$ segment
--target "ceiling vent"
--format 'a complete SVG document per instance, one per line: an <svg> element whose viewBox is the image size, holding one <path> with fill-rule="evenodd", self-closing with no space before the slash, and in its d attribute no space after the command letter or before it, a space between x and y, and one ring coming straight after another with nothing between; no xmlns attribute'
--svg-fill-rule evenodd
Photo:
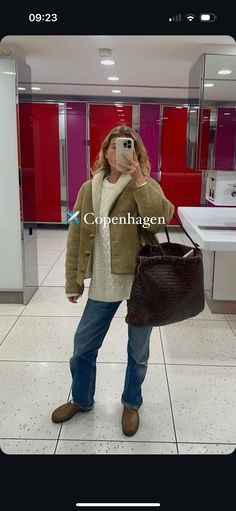
<svg viewBox="0 0 236 511"><path fill-rule="evenodd" d="M102 58L111 58L112 56L112 50L107 48L100 48L98 51L99 57Z"/></svg>

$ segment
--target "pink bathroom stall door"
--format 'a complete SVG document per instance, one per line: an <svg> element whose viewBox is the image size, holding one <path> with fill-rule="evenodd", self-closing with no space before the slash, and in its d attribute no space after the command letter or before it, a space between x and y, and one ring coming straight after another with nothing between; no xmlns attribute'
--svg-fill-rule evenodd
<svg viewBox="0 0 236 511"><path fill-rule="evenodd" d="M176 215L179 206L200 206L201 184L202 174L200 170L195 171L186 166L187 144L188 112L187 107L178 108L174 106L165 106L163 109L163 118L161 140L161 178L160 185L165 195L174 206ZM175 226L176 220L172 218L170 224Z"/></svg>
<svg viewBox="0 0 236 511"><path fill-rule="evenodd" d="M22 183L21 182L22 192L21 213L21 220L32 222L36 222L36 197L35 174L35 163L34 150L33 131L32 108L32 103L28 103L20 103L17 107L17 124L18 146L18 151L19 165L21 169ZM21 193L20 195L20 201L21 199Z"/></svg>
<svg viewBox="0 0 236 511"><path fill-rule="evenodd" d="M60 170L59 137L59 120L58 105L35 103L21 103L19 106L19 134L22 175L23 213L24 221L34 222L51 223L61 223Z"/></svg>
<svg viewBox="0 0 236 511"><path fill-rule="evenodd" d="M215 170L234 170L234 160L236 137L236 108L218 108L217 128L216 137L215 162Z"/></svg>
<svg viewBox="0 0 236 511"><path fill-rule="evenodd" d="M140 104L140 135L147 151L151 167L151 172L150 174L153 179L157 180L158 166L158 150L159 146L160 124L160 105L150 104Z"/></svg>
<svg viewBox="0 0 236 511"><path fill-rule="evenodd" d="M161 141L161 162L162 160L161 168L162 172L166 172L181 171L186 168L187 140L188 110L186 107L178 108L174 106L165 106L163 109L163 117Z"/></svg>
<svg viewBox="0 0 236 511"><path fill-rule="evenodd" d="M122 105L121 107L114 105L96 105L90 104L89 124L90 130L89 136L90 140L90 172L94 165L94 164L98 157L100 149L104 139L112 129L118 126L123 125L127 126L132 128L132 106L126 105ZM92 178L92 172L91 175Z"/></svg>
<svg viewBox="0 0 236 511"><path fill-rule="evenodd" d="M71 212L75 203L78 192L82 185L87 179L87 160L86 153L87 155L86 136L86 103L80 103L72 102L66 104L67 110L67 159L68 181L68 207Z"/></svg>
<svg viewBox="0 0 236 511"><path fill-rule="evenodd" d="M61 205L60 182L60 160L59 137L59 113L57 104L48 104L32 103L33 138L34 156L35 178L35 194L36 216L36 221L44 223L61 223ZM25 136L27 139L28 128L25 124ZM27 159L33 159L28 154Z"/></svg>
<svg viewBox="0 0 236 511"><path fill-rule="evenodd" d="M208 161L209 144L210 138L210 113L211 113L210 109L203 109L201 113L201 121L199 127L199 131L198 135L200 141L201 138L201 144L199 147L200 155L200 169L207 169ZM200 136L201 133L201 137Z"/></svg>

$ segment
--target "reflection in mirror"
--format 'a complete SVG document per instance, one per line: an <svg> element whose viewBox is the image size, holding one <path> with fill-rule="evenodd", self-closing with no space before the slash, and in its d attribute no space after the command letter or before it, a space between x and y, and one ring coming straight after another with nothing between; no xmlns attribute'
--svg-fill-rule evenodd
<svg viewBox="0 0 236 511"><path fill-rule="evenodd" d="M199 116L195 118L193 114L189 117L188 163L191 168L206 170L234 170L236 167L236 63L236 55L202 55L191 69L190 74L190 82L195 84L196 88L199 92ZM198 98L195 94L195 102Z"/></svg>
<svg viewBox="0 0 236 511"><path fill-rule="evenodd" d="M27 57L32 70L32 80L18 76L18 89L22 113L33 95L32 114L32 128L34 144L36 195L34 220L39 223L67 223L67 211L73 208L78 191L84 182L92 177L92 171L104 136L116 125L124 124L129 125L139 133L146 147L151 167L150 176L159 182L164 192L175 206L197 206L202 203L201 190L202 177L205 169L232 165L232 161L225 162L220 146L221 136L217 137L217 118L220 122L219 130L227 131L225 115L222 122L218 109L224 107L218 88L227 76L227 85L231 84L230 77L235 77L234 73L217 75L218 55L202 54L204 44L209 44L209 38L152 36L137 37L119 36L79 36L69 37L51 36L41 37L7 36L3 42L13 51L20 49ZM110 47L115 58L114 72L100 64L98 49ZM223 44L232 45L231 37L210 39L215 45ZM119 80L115 86L109 82L108 75L118 76ZM220 63L219 71L232 67L230 59L226 64ZM204 87L204 82L214 81L213 87ZM213 100L211 95L217 93L220 104ZM189 75L190 67L197 57L199 56ZM206 64L210 72L205 76ZM33 214L29 213L29 220L33 220Z"/></svg>

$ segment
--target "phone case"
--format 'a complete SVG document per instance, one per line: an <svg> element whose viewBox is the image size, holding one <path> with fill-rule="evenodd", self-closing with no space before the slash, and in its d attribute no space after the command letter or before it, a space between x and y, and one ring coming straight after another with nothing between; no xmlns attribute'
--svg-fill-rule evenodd
<svg viewBox="0 0 236 511"><path fill-rule="evenodd" d="M118 160L127 164L127 162L124 157L123 158L122 152L133 157L134 143L133 139L129 137L118 137L116 140L116 166L117 170L121 172L125 172L125 169L119 165Z"/></svg>

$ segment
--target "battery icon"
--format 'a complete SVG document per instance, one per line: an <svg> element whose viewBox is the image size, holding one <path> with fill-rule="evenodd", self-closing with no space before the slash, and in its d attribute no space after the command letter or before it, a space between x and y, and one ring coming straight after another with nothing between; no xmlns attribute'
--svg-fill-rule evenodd
<svg viewBox="0 0 236 511"><path fill-rule="evenodd" d="M207 22L211 22L216 21L214 20L218 17L213 13L204 13L200 15L200 21Z"/></svg>

